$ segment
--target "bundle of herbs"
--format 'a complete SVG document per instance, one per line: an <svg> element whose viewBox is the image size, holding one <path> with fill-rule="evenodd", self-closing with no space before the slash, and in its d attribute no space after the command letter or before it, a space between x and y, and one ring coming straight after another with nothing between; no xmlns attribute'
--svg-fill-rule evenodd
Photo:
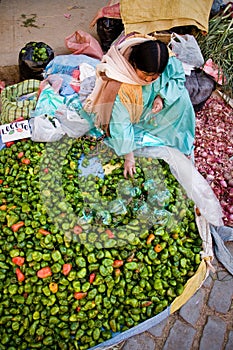
<svg viewBox="0 0 233 350"><path fill-rule="evenodd" d="M218 68L219 77L222 73L224 76L223 82L221 88L222 92L231 98L233 97L233 88L232 90L233 82L233 16L233 8L230 2L224 9L209 20L209 29L208 34L204 36L201 32L197 34L196 39L198 43L202 53L205 61L212 58L212 60Z"/></svg>

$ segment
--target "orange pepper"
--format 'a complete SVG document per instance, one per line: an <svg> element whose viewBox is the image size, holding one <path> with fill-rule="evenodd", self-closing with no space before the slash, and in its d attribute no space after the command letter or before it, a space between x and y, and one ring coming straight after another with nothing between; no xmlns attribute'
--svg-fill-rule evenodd
<svg viewBox="0 0 233 350"><path fill-rule="evenodd" d="M68 275L72 268L72 265L69 263L65 263L62 268L62 272L65 276Z"/></svg>
<svg viewBox="0 0 233 350"><path fill-rule="evenodd" d="M160 244L156 244L156 246L154 248L155 252L160 252L163 248Z"/></svg>
<svg viewBox="0 0 233 350"><path fill-rule="evenodd" d="M83 230L81 226L79 225L75 225L73 229L73 232L78 235L82 233Z"/></svg>
<svg viewBox="0 0 233 350"><path fill-rule="evenodd" d="M96 276L96 274L95 273L91 273L89 277L89 281L91 285L94 281Z"/></svg>
<svg viewBox="0 0 233 350"><path fill-rule="evenodd" d="M149 244L154 240L155 236L155 235L151 233L148 237L146 243Z"/></svg>
<svg viewBox="0 0 233 350"><path fill-rule="evenodd" d="M11 228L13 232L17 232L20 228L24 226L26 224L22 221L21 221L17 223L16 223L11 226Z"/></svg>
<svg viewBox="0 0 233 350"><path fill-rule="evenodd" d="M74 298L77 300L79 300L85 298L87 294L87 292L75 292L74 294Z"/></svg>
<svg viewBox="0 0 233 350"><path fill-rule="evenodd" d="M52 272L50 267L46 266L48 267L44 267L42 268L38 271L37 272L37 276L40 278L46 278L50 276L52 276Z"/></svg>
<svg viewBox="0 0 233 350"><path fill-rule="evenodd" d="M37 231L43 235L47 235L51 233L50 232L42 228L41 228Z"/></svg>
<svg viewBox="0 0 233 350"><path fill-rule="evenodd" d="M19 282L23 282L25 280L25 276L18 267L17 269L16 267L15 273L16 271L17 278Z"/></svg>
<svg viewBox="0 0 233 350"><path fill-rule="evenodd" d="M49 288L52 293L56 293L58 290L58 284L54 282L52 282L49 284Z"/></svg>
<svg viewBox="0 0 233 350"><path fill-rule="evenodd" d="M108 236L108 238L114 238L115 236L113 232L109 229L106 229L105 232Z"/></svg>
<svg viewBox="0 0 233 350"><path fill-rule="evenodd" d="M24 264L25 258L20 256L16 256L18 257L13 257L12 260L13 263L19 266L22 266Z"/></svg>

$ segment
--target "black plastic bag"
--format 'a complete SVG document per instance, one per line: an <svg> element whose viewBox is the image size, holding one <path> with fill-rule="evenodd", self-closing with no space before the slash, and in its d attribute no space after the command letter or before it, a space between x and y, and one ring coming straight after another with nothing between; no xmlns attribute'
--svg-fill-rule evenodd
<svg viewBox="0 0 233 350"><path fill-rule="evenodd" d="M186 75L186 79L185 86L189 93L190 99L194 108L195 112L197 112L201 110L207 100L208 100L212 93L216 88L216 83L211 76L210 76L200 69L194 69L196 70L192 70L190 76Z"/></svg>
<svg viewBox="0 0 233 350"><path fill-rule="evenodd" d="M124 26L121 19L117 19L111 18L103 17L98 19L97 24L97 33L99 37L102 49L105 52L107 52L114 40L121 34L124 29Z"/></svg>
<svg viewBox="0 0 233 350"><path fill-rule="evenodd" d="M43 42L29 42L20 50L18 59L19 65L20 80L33 79L43 80L43 74L42 76L43 71L46 66L54 57L54 52L52 48Z"/></svg>

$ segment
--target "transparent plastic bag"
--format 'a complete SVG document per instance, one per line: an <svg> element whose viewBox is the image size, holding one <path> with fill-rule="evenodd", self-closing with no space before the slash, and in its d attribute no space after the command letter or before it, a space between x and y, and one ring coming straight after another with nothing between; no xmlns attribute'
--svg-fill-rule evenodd
<svg viewBox="0 0 233 350"><path fill-rule="evenodd" d="M216 226L221 226L224 224L222 219L223 215L221 206L217 198L212 189L208 183L205 179L198 171L192 161L189 159L177 149L165 146L160 147L158 146L154 147L150 147L146 147L139 149L134 152L135 156L144 157L159 158L164 160L169 165L171 172L186 191L188 197L193 200L195 204L198 208L203 217L207 220L207 222Z"/></svg>
<svg viewBox="0 0 233 350"><path fill-rule="evenodd" d="M172 33L171 38L171 42L170 40L169 46L176 56L181 62L185 63L197 68L201 67L204 63L204 59L201 52L200 48L194 36L189 34L181 35L180 35L176 33Z"/></svg>

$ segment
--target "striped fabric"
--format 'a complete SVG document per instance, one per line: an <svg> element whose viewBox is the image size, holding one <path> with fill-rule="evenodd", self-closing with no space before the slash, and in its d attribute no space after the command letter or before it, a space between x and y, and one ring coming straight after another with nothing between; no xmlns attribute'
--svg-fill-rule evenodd
<svg viewBox="0 0 233 350"><path fill-rule="evenodd" d="M1 108L0 123L5 124L9 123L21 117L25 119L29 119L30 111L34 109L36 105L37 98L40 81L41 80L29 79L13 85L8 86L2 91L1 95ZM28 98L27 99L25 95L35 93Z"/></svg>

